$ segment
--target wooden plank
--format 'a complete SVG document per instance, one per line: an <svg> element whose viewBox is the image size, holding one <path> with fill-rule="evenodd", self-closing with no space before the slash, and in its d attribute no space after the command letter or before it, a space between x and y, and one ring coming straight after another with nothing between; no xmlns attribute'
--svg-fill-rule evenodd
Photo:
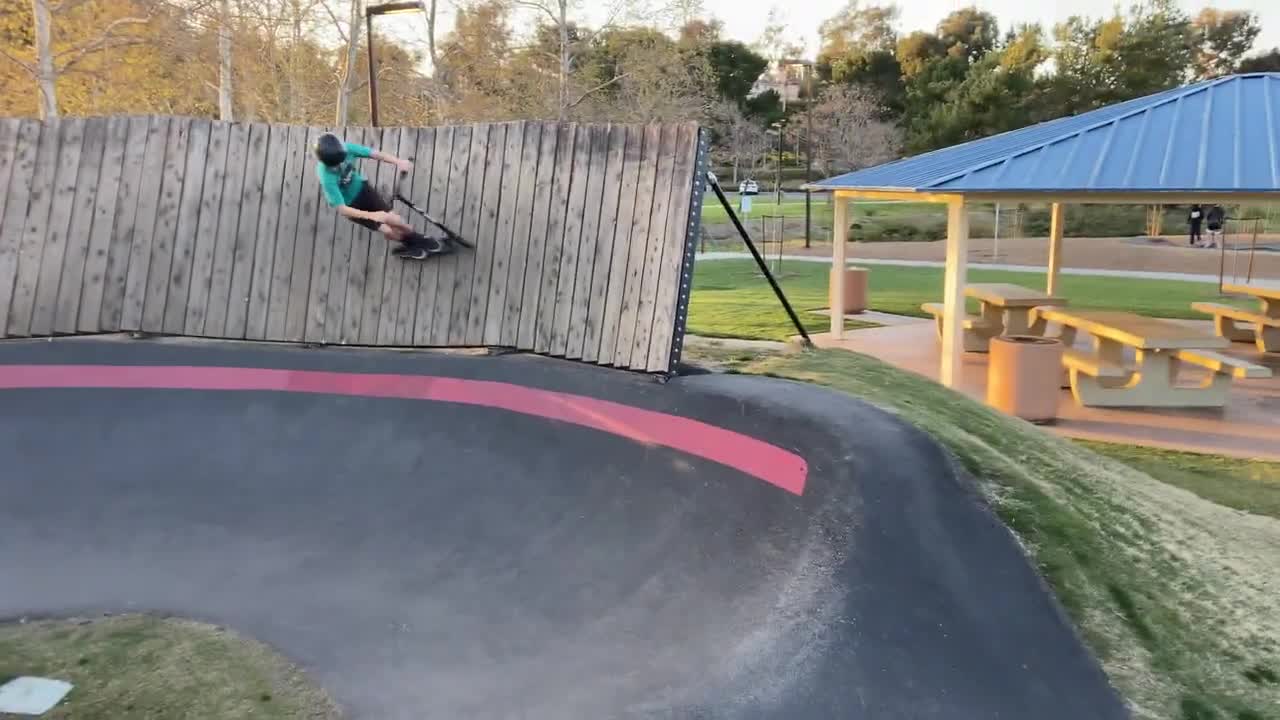
<svg viewBox="0 0 1280 720"><path fill-rule="evenodd" d="M73 200L68 200L72 205L72 215L66 237L66 246L54 306L53 330L54 334L69 334L77 332L77 322L99 182L108 122L107 118L93 118L84 122L80 160Z"/></svg>
<svg viewBox="0 0 1280 720"><path fill-rule="evenodd" d="M347 300L348 279L352 269L352 245L357 230L364 231L364 228L338 215L333 208L326 208L328 212L333 213L336 226L333 249L329 266L329 278L328 295L325 308L323 337L326 343L342 343L344 338L344 310ZM367 144L364 128L348 128L343 141ZM367 163L360 161L359 168L362 172L367 169Z"/></svg>
<svg viewBox="0 0 1280 720"><path fill-rule="evenodd" d="M30 329L32 336L47 336L52 334L57 310L60 281L63 273L69 240L68 235L76 203L76 190L83 147L84 120L80 118L63 118L61 122L60 143L57 162L57 172L48 225L45 233Z"/></svg>
<svg viewBox="0 0 1280 720"><path fill-rule="evenodd" d="M146 138L146 155L139 189L122 310L120 330L141 331L143 308L147 287L147 280L153 254L161 196L161 188L166 166L166 153L170 125L178 120L168 117L158 116L152 118Z"/></svg>
<svg viewBox="0 0 1280 720"><path fill-rule="evenodd" d="M205 320L202 334L211 337L226 337L229 304L231 300L232 276L235 262L238 227L242 211L241 205L250 154L251 125L234 122L231 126L228 141L228 154L222 192L222 201L216 228L216 246L214 250L210 289L205 310Z"/></svg>
<svg viewBox="0 0 1280 720"><path fill-rule="evenodd" d="M188 144L191 120L187 118L172 118L168 132L165 156L155 223L141 315L140 328L147 332L162 332L171 279L173 253L182 198L182 190L185 183Z"/></svg>
<svg viewBox="0 0 1280 720"><path fill-rule="evenodd" d="M489 289L485 299L485 314L483 326L475 343L490 346L500 345L507 300L511 293L510 271L512 256L512 239L515 228L517 210L523 203L520 187L523 176L521 165L524 156L523 147L527 124L524 120L508 124L506 131L506 143L504 148L500 191L501 199L494 240L492 263L488 283ZM519 293L519 286L517 282L515 295Z"/></svg>
<svg viewBox="0 0 1280 720"><path fill-rule="evenodd" d="M574 175L576 146L586 142L586 131L579 133L577 123L569 123L558 127L556 161L549 215L546 245L543 256L543 269L537 309L538 319L533 348L535 352L547 353L551 352L556 315L556 307L560 298L557 291L569 212L570 196Z"/></svg>
<svg viewBox="0 0 1280 720"><path fill-rule="evenodd" d="M128 117L114 116L102 120L104 149L101 159L87 244L86 256L79 290L78 311L75 332L96 332L100 330L102 304L107 268L107 257L115 220L117 200L124 164L129 125Z"/></svg>
<svg viewBox="0 0 1280 720"><path fill-rule="evenodd" d="M483 199L480 209L479 225L475 236L474 267L470 283L462 287L463 293L460 299L465 313L465 326L459 342L467 346L483 345L487 305L490 294L499 225L499 213L504 200L503 189L507 135L510 125L503 123L490 126L486 154Z"/></svg>
<svg viewBox="0 0 1280 720"><path fill-rule="evenodd" d="M452 153L455 131L454 127L440 127L433 132L432 168L426 208L434 217L446 218L448 192L451 181ZM440 283L440 263L430 262L424 264L420 273L412 341L415 346L429 345L435 314L434 306Z"/></svg>
<svg viewBox="0 0 1280 720"><path fill-rule="evenodd" d="M600 336L598 356L594 360L608 364L614 363L630 254L630 240L635 210L640 170L644 159L643 147L644 137L643 126L629 125L619 129L625 136L621 168L621 174L612 251L607 271L606 290L598 306L602 308L602 316L598 324Z"/></svg>
<svg viewBox="0 0 1280 720"><path fill-rule="evenodd" d="M216 252L219 244L219 229L225 187L227 183L228 163L233 163L231 172L236 172L234 163L243 163L243 152L231 153L233 123L212 122L207 153L204 161L199 214L199 228L196 233L186 306L184 310L183 332L188 335L203 335L212 286Z"/></svg>
<svg viewBox="0 0 1280 720"><path fill-rule="evenodd" d="M566 356L569 331L569 323L574 295L574 287L577 277L578 255L582 237L584 218L589 211L586 206L587 191L591 184L591 166L592 134L590 125L578 126L575 142L572 175L566 209L565 227L560 252L560 265L556 273L555 300L552 309L551 341L546 351L557 356Z"/></svg>
<svg viewBox="0 0 1280 720"><path fill-rule="evenodd" d="M248 307L253 276L253 265L257 254L258 230L267 174L267 157L269 152L271 129L266 123L251 123L249 127L248 156L239 195L239 215L236 223L234 248L231 261L227 309L223 337L242 338L246 336Z"/></svg>
<svg viewBox="0 0 1280 720"><path fill-rule="evenodd" d="M341 343L359 343L360 326L363 315L364 294L368 281L369 269L375 245L382 249L388 242L380 232L370 231L361 226L355 225L352 232L350 262L347 276L346 293L342 316ZM367 184L387 200L379 182L382 178L382 163L373 159L361 160L361 171L365 175ZM376 150L381 144L381 130L374 128L366 128L361 143Z"/></svg>
<svg viewBox="0 0 1280 720"><path fill-rule="evenodd" d="M398 299L398 294L386 299L383 294L389 262L398 272L406 262L389 254L392 244L380 233L361 233L364 242L362 251L367 257L361 296L358 300L358 312L354 312L355 331L351 340L366 345L376 344L382 312L389 312L393 317L397 309L389 300ZM395 209L394 190L399 169L392 164L373 161L376 165L376 174L371 173L370 179L381 196ZM377 132L374 148L400 158L400 128L384 128Z"/></svg>
<svg viewBox="0 0 1280 720"><path fill-rule="evenodd" d="M168 287L159 331L169 334L180 334L184 331L190 296L191 282L198 238L203 232L201 211L203 203L205 177L213 148L211 144L212 123L206 120L192 120L188 132L185 165L174 238L172 260L167 279ZM225 142L217 146L220 153L225 146ZM216 217L217 210L213 209L211 216ZM152 309L149 304L144 310Z"/></svg>
<svg viewBox="0 0 1280 720"><path fill-rule="evenodd" d="M555 123L544 123L541 127L541 138L532 210L533 214L527 247L522 299L519 308L518 330L516 347L526 350L532 350L536 344L541 291L543 286L543 268L546 262L546 247L551 215L551 201L556 174L558 150L565 127Z"/></svg>
<svg viewBox="0 0 1280 720"><path fill-rule="evenodd" d="M399 262L396 258L389 258L384 275L381 307L375 342L380 345L404 345L411 343L413 322L422 263ZM420 134L428 131L415 128L400 128L397 145L403 157L413 162L414 166L401 188L405 195L417 202L423 202L415 190L425 187L429 181L432 146L422 148L420 144ZM416 219L408 216L411 221L417 224ZM419 154L425 148L425 155Z"/></svg>
<svg viewBox="0 0 1280 720"><path fill-rule="evenodd" d="M13 310L14 293L18 290L18 272L22 259L23 242L27 235L28 211L37 199L36 186L47 177L52 183L52 173L45 170L50 161L41 154L41 141L49 134L56 146L56 128L48 128L36 120L23 120L19 125L13 143L13 158L9 173L10 183L5 186L4 224L0 224L0 337L16 336L9 317Z"/></svg>
<svg viewBox="0 0 1280 720"><path fill-rule="evenodd" d="M591 261L592 268L589 280L589 301L586 306L586 316L580 321L583 327L583 344L580 359L589 362L598 362L603 331L601 324L604 320L618 219L627 130L624 125L611 125L607 128L605 169L602 181L602 195L594 257Z"/></svg>
<svg viewBox="0 0 1280 720"><path fill-rule="evenodd" d="M564 356L573 359L582 359L590 307L594 301L592 279L601 240L600 234L605 190L611 188L616 195L616 186L611 184L608 165L609 155L609 127L605 125L596 125L590 128L590 158L589 181L583 214L581 237L572 295L568 302L568 336Z"/></svg>
<svg viewBox="0 0 1280 720"><path fill-rule="evenodd" d="M294 125L288 127L286 132L279 222L276 232L275 254L273 258L264 338L270 340L301 340L302 331L296 317L290 315L291 299L297 285L309 285L310 263L309 252L315 238L299 238L300 210L304 202L304 192L315 192L306 190L306 176L315 177L307 142L308 127ZM305 243L308 256L305 265L295 262ZM296 338L290 331L291 316L295 322Z"/></svg>
<svg viewBox="0 0 1280 720"><path fill-rule="evenodd" d="M107 332L122 330L121 317L137 216L138 202L146 158L147 137L151 123L151 118L136 116L129 118L123 168L120 179L112 232L109 240L104 285L100 310L100 330Z"/></svg>
<svg viewBox="0 0 1280 720"><path fill-rule="evenodd" d="M518 178L508 182L505 191L511 194L516 202L504 204L504 215L510 210L512 227L506 250L499 250L498 260L506 259L505 295L499 316L500 324L496 338L486 334L486 344L513 347L517 346L520 317L520 305L523 295L533 215L542 125L535 122L521 122L519 162L510 173L504 172L504 178L513 177L518 169ZM489 313L493 313L493 301L491 300Z"/></svg>
<svg viewBox="0 0 1280 720"><path fill-rule="evenodd" d="M0 118L0 188L5 188L5 192L0 193L0 220L4 217L7 196L9 192L11 175L20 135L21 120L17 118Z"/></svg>
<svg viewBox="0 0 1280 720"><path fill-rule="evenodd" d="M663 125L661 129L659 155L652 212L647 239L639 305L637 309L634 341L629 366L634 369L647 369L649 346L656 310L659 273L667 236L668 210L671 198L677 128L673 125Z"/></svg>
<svg viewBox="0 0 1280 720"><path fill-rule="evenodd" d="M654 318L650 334L646 369L652 372L664 372L668 370L674 335L677 325L683 322L683 317L677 316L681 287L686 281L681 275L689 226L689 217L698 148L698 127L693 122L676 126L676 144L664 243L655 283Z"/></svg>
<svg viewBox="0 0 1280 720"><path fill-rule="evenodd" d="M473 125L467 173L467 189L465 195L461 222L455 226L463 236L472 239L473 244L480 245L479 235L483 210L484 191L492 125L486 124ZM448 332L441 337L441 345L460 346L464 342L469 311L470 294L479 248L456 253L448 257L446 267L452 270L452 291L448 300L448 311L441 316L448 318Z"/></svg>
<svg viewBox="0 0 1280 720"><path fill-rule="evenodd" d="M40 143L43 127L39 120L5 120L12 133L8 152L3 153L10 158L5 176L4 209L0 224L0 338L12 335L9 326L9 318L16 282L23 238L25 234L27 214L36 177L39 173L38 164Z"/></svg>
<svg viewBox="0 0 1280 720"><path fill-rule="evenodd" d="M323 323L328 293L328 266L331 259L336 213L323 198L319 189L319 179L316 171L318 163L310 152L325 128L312 127L307 129L306 144L309 153L303 165L303 186L299 208L297 238L295 246L293 279L286 322L286 338L293 341L317 342L323 339Z"/></svg>
<svg viewBox="0 0 1280 720"><path fill-rule="evenodd" d="M466 229L462 222L465 217L465 207L468 194L475 191L468 186L474 153L474 145L484 141L472 139L476 134L477 126L461 126L454 128L448 182L448 193L444 208L443 220L446 225L465 233ZM438 259L432 263L439 270L434 289L434 300L431 310L431 330L425 344L433 346L442 346L448 343L449 327L452 311L454 288L458 271L458 255L463 251ZM483 178L475 178L475 184L479 184Z"/></svg>
<svg viewBox="0 0 1280 720"><path fill-rule="evenodd" d="M13 277L16 273L16 244L10 243L4 229L7 224L4 220L9 196L22 192L21 202L25 213L26 192L23 188L29 186L28 176L14 178L14 167L23 151L18 145L24 141L22 132L23 122L17 118L0 118L0 188L5 188L0 194L0 339L5 336L9 300L12 291ZM20 199L14 198L15 209ZM36 151L34 145L30 152ZM38 126L36 136L38 144Z"/></svg>
<svg viewBox="0 0 1280 720"><path fill-rule="evenodd" d="M631 360L634 350L636 327L642 292L642 285L652 209L654 204L655 186L659 156L660 126L648 125L643 128L643 149L641 157L627 253L626 273L620 307L613 365L620 367L631 367Z"/></svg>
<svg viewBox="0 0 1280 720"><path fill-rule="evenodd" d="M280 231L284 201L283 194L286 178L287 155L290 151L289 138L290 129L287 125L271 124L266 152L267 159L264 176L248 294L247 312L244 336L249 339L265 339L271 295L271 286L274 275L274 263L281 245L292 245L292 236L286 244Z"/></svg>
<svg viewBox="0 0 1280 720"><path fill-rule="evenodd" d="M42 130L23 233L18 252L16 276L8 320L8 335L25 337L30 335L42 258L57 188L60 146L63 133L61 119L46 121Z"/></svg>

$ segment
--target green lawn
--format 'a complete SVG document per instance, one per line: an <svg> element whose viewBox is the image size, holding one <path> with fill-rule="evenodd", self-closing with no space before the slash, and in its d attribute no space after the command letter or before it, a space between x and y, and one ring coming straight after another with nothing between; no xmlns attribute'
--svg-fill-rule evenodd
<svg viewBox="0 0 1280 720"><path fill-rule="evenodd" d="M144 615L119 616L0 624L0 684L19 675L44 676L71 682L74 687L42 720L110 720L140 718L237 718L260 720L334 720L342 714L325 692L308 681L301 671L264 645L228 630L203 623Z"/></svg>
<svg viewBox="0 0 1280 720"><path fill-rule="evenodd" d="M837 350L765 354L748 361L740 351L720 350L737 372L766 374L824 385L888 409L934 436L976 480L988 501L1017 536L1119 691L1128 699L1135 718L1155 720L1256 720L1280 718L1280 626L1276 590L1280 585L1280 526L1270 517L1244 514L1205 500L1152 477L1171 478L1168 456L1134 451L1124 464L1004 415L916 375L899 371L873 358ZM1206 474L1195 480L1206 494L1212 472L1232 483L1249 476L1248 464L1225 460L1188 462L1179 455L1171 467ZM1269 491L1238 490L1232 501L1265 511ZM698 362L698 347L686 349L685 361Z"/></svg>
<svg viewBox="0 0 1280 720"><path fill-rule="evenodd" d="M1227 457L1106 443L1080 441L1081 445L1103 455L1116 459L1157 479L1192 492L1201 497L1223 506L1280 519L1280 463L1255 460L1244 460Z"/></svg>
<svg viewBox="0 0 1280 720"><path fill-rule="evenodd" d="M711 336L781 340L795 334L783 310L751 260L716 260L695 262L694 285L690 303L689 333ZM1068 275L1060 277L1061 291L1076 308L1124 310L1157 317L1206 319L1189 308L1192 301L1221 300L1214 285L1188 282ZM883 265L869 265L870 301L871 309L897 314L922 316L921 303L941 300L943 284L942 268ZM781 285L809 330L821 332L827 328L827 318L807 312L827 306L828 263L784 262ZM1043 290L1044 274L976 269L969 272L969 282L1008 282ZM971 312L976 312L976 303L971 303Z"/></svg>

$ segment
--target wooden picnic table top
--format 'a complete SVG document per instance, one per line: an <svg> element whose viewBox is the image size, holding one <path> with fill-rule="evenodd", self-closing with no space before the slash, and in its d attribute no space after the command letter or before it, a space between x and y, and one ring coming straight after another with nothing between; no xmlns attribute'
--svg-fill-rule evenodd
<svg viewBox="0 0 1280 720"><path fill-rule="evenodd" d="M1177 322L1117 311L1087 310L1075 310L1055 307L1039 309L1039 316L1046 320L1073 327L1093 335L1144 350L1204 349L1225 348L1231 343L1226 339Z"/></svg>
<svg viewBox="0 0 1280 720"><path fill-rule="evenodd" d="M1269 300L1280 301L1280 285L1267 286L1254 284L1241 284L1225 283L1222 287L1223 292L1248 295Z"/></svg>
<svg viewBox="0 0 1280 720"><path fill-rule="evenodd" d="M1055 297L1020 285L1005 283L975 283L966 285L965 292L968 296L997 307L1019 308L1046 305L1065 305L1067 301L1063 298Z"/></svg>

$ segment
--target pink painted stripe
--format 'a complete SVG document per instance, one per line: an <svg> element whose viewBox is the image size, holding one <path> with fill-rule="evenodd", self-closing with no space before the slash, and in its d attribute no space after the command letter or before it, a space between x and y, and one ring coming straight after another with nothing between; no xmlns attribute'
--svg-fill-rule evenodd
<svg viewBox="0 0 1280 720"><path fill-rule="evenodd" d="M275 369L191 366L33 365L0 365L0 389L67 388L130 388L208 390L274 391L425 400L490 407L575 424L620 436L647 445L664 446L726 465L797 495L804 493L808 463L799 455L749 436L691 419L584 396L536 389L510 383L432 376L347 373Z"/></svg>

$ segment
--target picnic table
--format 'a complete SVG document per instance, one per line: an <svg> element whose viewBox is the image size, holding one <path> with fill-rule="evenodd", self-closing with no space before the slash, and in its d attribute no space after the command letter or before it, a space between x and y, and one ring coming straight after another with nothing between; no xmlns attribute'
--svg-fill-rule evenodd
<svg viewBox="0 0 1280 720"><path fill-rule="evenodd" d="M1046 323L1037 317L1035 309L1042 306L1059 306L1068 304L1064 298L1053 296L1019 285L1004 283L974 283L965 286L965 294L979 301L979 315L967 316L964 325L964 349L968 352L988 352L990 338L1004 335L1043 335ZM925 303L922 308L933 315L937 323L939 338L942 332L944 309L942 303Z"/></svg>
<svg viewBox="0 0 1280 720"><path fill-rule="evenodd" d="M1221 407L1226 405L1230 384L1234 379L1270 377L1269 369L1217 352L1230 344L1226 338L1205 333L1181 323L1116 311L1076 310L1054 307L1037 309L1038 319L1062 325L1063 363L1069 374L1070 387L1077 402L1087 406L1110 407ZM1208 369L1208 376L1190 387L1178 384L1180 369L1188 364ZM1093 337L1093 352L1081 351L1073 347L1078 331ZM1130 364L1126 358L1126 348L1134 352L1134 361Z"/></svg>
<svg viewBox="0 0 1280 720"><path fill-rule="evenodd" d="M1217 303L1198 302L1191 305L1193 309L1214 316L1216 334L1228 340L1240 342L1254 342L1261 352L1280 352L1280 287L1251 284L1224 284L1221 289L1225 293L1250 296L1258 299L1260 306L1258 311ZM1238 322L1248 323L1252 327L1239 327Z"/></svg>

